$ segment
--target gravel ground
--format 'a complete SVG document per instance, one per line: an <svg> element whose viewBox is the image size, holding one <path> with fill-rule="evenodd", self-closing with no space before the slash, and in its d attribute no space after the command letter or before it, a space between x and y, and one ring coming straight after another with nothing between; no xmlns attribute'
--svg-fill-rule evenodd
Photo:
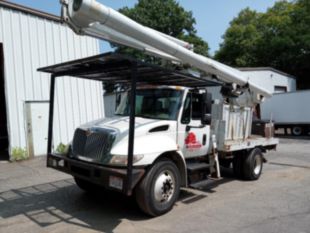
<svg viewBox="0 0 310 233"><path fill-rule="evenodd" d="M45 157L17 163L0 163L0 232L27 232L31 233L42 232L179 232L225 232L229 233L278 232L310 233L310 139L301 140L281 139L281 143L276 152L271 152L267 155L268 163L264 165L264 170L260 180L253 182L236 181L230 171L226 172L221 185L210 187L205 187L201 190L187 189L182 190L179 200L171 212L163 216L155 218L148 218L139 210L133 199L114 193L100 193L93 195L86 194L76 187L71 177L61 173L45 167Z"/></svg>

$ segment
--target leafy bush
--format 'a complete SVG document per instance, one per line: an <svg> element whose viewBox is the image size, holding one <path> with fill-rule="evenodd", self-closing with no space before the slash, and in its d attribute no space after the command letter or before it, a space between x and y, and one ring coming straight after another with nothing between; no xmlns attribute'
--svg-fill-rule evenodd
<svg viewBox="0 0 310 233"><path fill-rule="evenodd" d="M25 160L29 158L29 156L26 149L25 149L18 147L14 147L13 149L12 147L11 160L12 161L18 161Z"/></svg>
<svg viewBox="0 0 310 233"><path fill-rule="evenodd" d="M68 144L66 145L62 143L61 143L57 146L56 151L56 153L60 154L64 154L63 155L68 153L69 149L69 145Z"/></svg>

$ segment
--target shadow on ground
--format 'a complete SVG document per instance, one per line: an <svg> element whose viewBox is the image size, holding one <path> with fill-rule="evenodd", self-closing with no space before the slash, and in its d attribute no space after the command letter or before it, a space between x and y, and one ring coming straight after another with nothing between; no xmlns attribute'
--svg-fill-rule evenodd
<svg viewBox="0 0 310 233"><path fill-rule="evenodd" d="M301 140L310 140L310 136L308 135L297 136L291 135L279 134L275 134L275 137L280 138L286 139Z"/></svg>
<svg viewBox="0 0 310 233"><path fill-rule="evenodd" d="M146 218L140 211L133 200L120 194L101 191L95 194L88 194L80 190L74 183L73 179L67 179L60 181L18 189L12 190L6 192L0 193L0 217L5 219L19 215L24 215L37 224L42 227L47 227L54 224L63 222L95 230L107 232L112 232L115 227L120 223L123 218L140 221Z"/></svg>
<svg viewBox="0 0 310 233"><path fill-rule="evenodd" d="M132 221L142 221L150 218L142 213L135 202L134 197L126 197L121 194L102 190L94 194L89 194L84 192L77 187L72 178L59 181L12 190L0 193L0 218L7 219L19 215L23 215L38 225L43 228L59 223L73 224L88 229L107 232L112 232L120 223L124 219ZM201 187L201 191L198 195L191 189L182 190L179 198L178 203L189 204L207 197L207 193L216 192L212 189L220 184L232 181L229 173L227 178L227 176L216 184L209 184Z"/></svg>

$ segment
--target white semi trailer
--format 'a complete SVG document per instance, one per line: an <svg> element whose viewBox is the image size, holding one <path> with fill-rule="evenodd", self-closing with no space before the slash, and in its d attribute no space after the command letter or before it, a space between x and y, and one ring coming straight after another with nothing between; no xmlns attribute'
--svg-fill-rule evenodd
<svg viewBox="0 0 310 233"><path fill-rule="evenodd" d="M86 190L94 190L96 184L128 195L135 194L137 202L143 211L153 216L164 214L172 208L178 196L181 187L187 187L207 179L220 179L220 163L226 166L233 164L234 173L241 179L254 180L260 178L264 160L263 153L276 148L278 142L277 138L251 135L252 111L255 106L271 95L269 91L251 82L239 71L213 60L194 53L191 45L141 25L121 14L93 0L78 0L70 1L62 0L62 18L76 33L92 36L135 48L164 59L185 64L189 64L198 69L208 76L215 78L222 87L223 100L214 102L205 87L215 83L209 79L190 75L180 72L167 70L116 54L107 54L38 69L52 74L47 166L73 175L78 186ZM76 129L69 152L63 156L52 152L53 115L55 78L66 75L119 84L129 84L129 89L123 93L114 117L84 124Z"/></svg>
<svg viewBox="0 0 310 233"><path fill-rule="evenodd" d="M310 93L309 89L304 91L288 92L275 94L270 98L261 104L261 119L266 121L273 120L276 128L284 128L288 133L288 128L294 136L307 135L310 131L310 108L308 107L310 98Z"/></svg>

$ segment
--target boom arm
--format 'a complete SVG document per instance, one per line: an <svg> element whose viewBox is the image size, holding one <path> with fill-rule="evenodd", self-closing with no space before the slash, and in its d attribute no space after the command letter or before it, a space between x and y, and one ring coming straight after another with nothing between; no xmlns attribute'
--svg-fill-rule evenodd
<svg viewBox="0 0 310 233"><path fill-rule="evenodd" d="M211 59L195 53L191 51L192 45L144 26L134 21L120 13L108 7L93 0L61 0L62 6L62 18L76 33L88 35L141 50L153 55L170 60L189 64L211 75L215 75L223 82L236 84L242 89L247 88L251 96L251 102L258 103L262 101L263 97L270 97L271 93L266 89L253 83L240 71Z"/></svg>

